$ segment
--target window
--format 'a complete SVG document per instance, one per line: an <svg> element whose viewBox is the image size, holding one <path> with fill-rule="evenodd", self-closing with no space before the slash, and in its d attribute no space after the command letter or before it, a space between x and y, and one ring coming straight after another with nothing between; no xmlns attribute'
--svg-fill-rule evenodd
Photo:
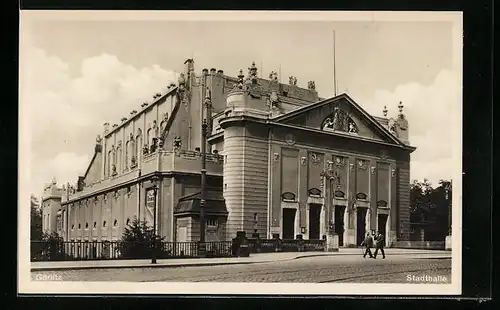
<svg viewBox="0 0 500 310"><path fill-rule="evenodd" d="M106 223L107 225L106 221L103 221L103 227L106 227Z"/></svg>
<svg viewBox="0 0 500 310"><path fill-rule="evenodd" d="M78 227L78 229L81 229L81 224L79 222Z"/></svg>
<svg viewBox="0 0 500 310"><path fill-rule="evenodd" d="M208 219L206 222L206 226L209 227L216 227L218 226L218 222L217 219Z"/></svg>
<svg viewBox="0 0 500 310"><path fill-rule="evenodd" d="M118 222L117 219L115 219L113 225L113 226L117 227L115 226L118 226Z"/></svg>
<svg viewBox="0 0 500 310"><path fill-rule="evenodd" d="M112 152L111 149L108 153L107 164L107 175L110 176L112 172L111 170L112 162Z"/></svg>
<svg viewBox="0 0 500 310"><path fill-rule="evenodd" d="M118 148L117 161L116 167L117 171L121 171L123 169L122 160L122 148L121 146Z"/></svg>
<svg viewBox="0 0 500 310"><path fill-rule="evenodd" d="M88 221L85 226L85 229L88 229L88 225L89 227L88 223Z"/></svg>
<svg viewBox="0 0 500 310"><path fill-rule="evenodd" d="M130 223L130 219L127 218L126 223L127 227Z"/></svg>
<svg viewBox="0 0 500 310"><path fill-rule="evenodd" d="M95 230L96 226L96 222L93 223L93 227Z"/></svg>
<svg viewBox="0 0 500 310"><path fill-rule="evenodd" d="M74 230L74 224L72 224L71 229Z"/></svg>
<svg viewBox="0 0 500 310"><path fill-rule="evenodd" d="M127 141L126 144L125 151L124 168L125 169L129 168L128 167L128 163L129 159L128 160L129 155L130 141Z"/></svg>

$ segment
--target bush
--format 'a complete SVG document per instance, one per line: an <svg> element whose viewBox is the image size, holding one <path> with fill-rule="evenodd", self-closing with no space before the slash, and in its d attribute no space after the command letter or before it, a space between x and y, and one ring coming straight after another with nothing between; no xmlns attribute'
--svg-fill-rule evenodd
<svg viewBox="0 0 500 310"><path fill-rule="evenodd" d="M161 256L161 244L164 238L154 234L153 228L144 221L135 218L125 229L119 244L119 250L122 258L131 258L135 259L146 258L150 258L153 253L153 240L156 240L156 250L157 256Z"/></svg>
<svg viewBox="0 0 500 310"><path fill-rule="evenodd" d="M31 248L31 255L33 260L62 260L67 258L67 255L65 254L64 247L63 238L59 236L56 232L49 233L43 232L41 241L33 241Z"/></svg>

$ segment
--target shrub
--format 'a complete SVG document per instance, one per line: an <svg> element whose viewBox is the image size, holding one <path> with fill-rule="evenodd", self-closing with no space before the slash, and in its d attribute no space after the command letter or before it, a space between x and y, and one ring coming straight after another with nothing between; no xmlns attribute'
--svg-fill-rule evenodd
<svg viewBox="0 0 500 310"><path fill-rule="evenodd" d="M145 222L135 218L125 229L119 244L119 250L122 258L132 258L136 259L145 258L152 257L153 245L152 241L156 239L156 250L157 256L160 256L161 248L161 244L164 238L157 235L155 235L153 228Z"/></svg>

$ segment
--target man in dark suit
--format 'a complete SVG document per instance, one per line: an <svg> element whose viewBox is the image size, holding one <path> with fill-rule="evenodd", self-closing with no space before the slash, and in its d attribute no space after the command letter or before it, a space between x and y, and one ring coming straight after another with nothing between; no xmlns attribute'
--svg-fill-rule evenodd
<svg viewBox="0 0 500 310"><path fill-rule="evenodd" d="M369 232L367 232L365 238L360 245L365 247L365 251L363 255L363 258L365 258L368 253L369 255L370 256L368 257L373 258L372 252L371 251L371 247L373 247L373 239Z"/></svg>
<svg viewBox="0 0 500 310"><path fill-rule="evenodd" d="M384 235L379 232L378 231L376 238L376 249L373 258L375 259L377 255L379 250L380 250L383 256L382 258L385 259L385 254L384 250L385 240Z"/></svg>

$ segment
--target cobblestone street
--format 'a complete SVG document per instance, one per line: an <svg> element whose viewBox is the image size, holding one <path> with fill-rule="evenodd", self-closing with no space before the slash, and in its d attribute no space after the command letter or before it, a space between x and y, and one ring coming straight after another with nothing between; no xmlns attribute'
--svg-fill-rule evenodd
<svg viewBox="0 0 500 310"><path fill-rule="evenodd" d="M112 269L97 269L50 271L37 271L31 273L33 279L51 278L66 281L119 281L142 282L150 281L201 282L269 282L322 283L336 282L367 283L451 283L451 258L447 256L401 255L387 256L386 260L380 258L374 259L364 258L360 255L337 255L335 256L326 256L306 257L288 261L257 263L238 265L225 265L196 267L134 268Z"/></svg>

